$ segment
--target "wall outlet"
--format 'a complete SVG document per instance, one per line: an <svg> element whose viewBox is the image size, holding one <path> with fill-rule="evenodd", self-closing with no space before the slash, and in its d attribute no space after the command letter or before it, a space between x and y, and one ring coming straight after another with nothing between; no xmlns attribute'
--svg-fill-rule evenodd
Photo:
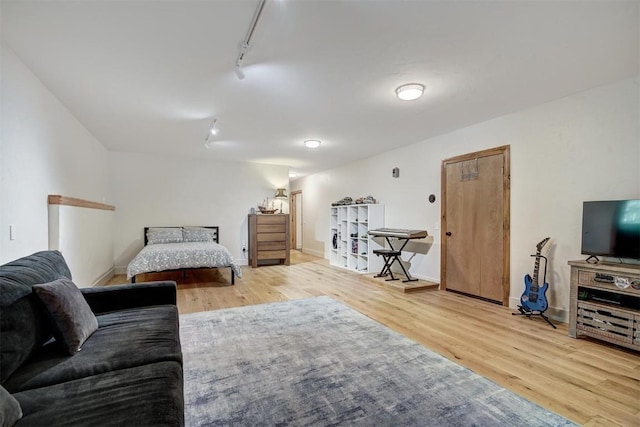
<svg viewBox="0 0 640 427"><path fill-rule="evenodd" d="M242 252L246 252L247 248L246 247L246 241L244 240L243 239L241 244Z"/></svg>

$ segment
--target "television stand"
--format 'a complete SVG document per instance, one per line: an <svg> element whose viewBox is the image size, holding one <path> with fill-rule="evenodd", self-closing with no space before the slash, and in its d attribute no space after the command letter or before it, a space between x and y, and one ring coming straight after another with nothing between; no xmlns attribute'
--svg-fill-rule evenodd
<svg viewBox="0 0 640 427"><path fill-rule="evenodd" d="M640 265L626 264L613 264L601 263L595 264L585 261L568 261L571 268L570 310L569 325L569 336L575 338L586 336L591 337L636 350L640 350Z"/></svg>
<svg viewBox="0 0 640 427"><path fill-rule="evenodd" d="M599 258L598 257L594 255L591 255L584 261L591 264L597 264L599 262ZM595 261L589 261L593 259Z"/></svg>

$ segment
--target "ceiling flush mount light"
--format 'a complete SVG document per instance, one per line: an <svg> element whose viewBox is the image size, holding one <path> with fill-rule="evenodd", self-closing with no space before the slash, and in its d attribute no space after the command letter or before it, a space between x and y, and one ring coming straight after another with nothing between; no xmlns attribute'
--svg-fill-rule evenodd
<svg viewBox="0 0 640 427"><path fill-rule="evenodd" d="M410 83L412 84L407 84L400 86L396 89L396 94L399 99L404 100L414 100L422 96L423 92L424 92L425 86L421 84L417 83Z"/></svg>
<svg viewBox="0 0 640 427"><path fill-rule="evenodd" d="M321 143L321 141L319 140L305 140L304 143L304 145L308 148L314 149L319 147Z"/></svg>

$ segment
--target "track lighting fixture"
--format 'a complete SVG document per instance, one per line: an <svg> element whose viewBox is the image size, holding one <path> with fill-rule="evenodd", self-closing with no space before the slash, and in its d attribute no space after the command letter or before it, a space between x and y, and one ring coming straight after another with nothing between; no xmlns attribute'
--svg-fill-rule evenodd
<svg viewBox="0 0 640 427"><path fill-rule="evenodd" d="M236 64L236 66L234 70L234 72L236 76L239 80L243 80L245 77L245 75L243 71L242 70L240 65Z"/></svg>
<svg viewBox="0 0 640 427"><path fill-rule="evenodd" d="M213 144L215 141L213 140L215 136L219 134L220 130L218 126L217 125L217 120L215 117L212 121L211 125L207 134L205 138L205 146L207 149L212 148Z"/></svg>
<svg viewBox="0 0 640 427"><path fill-rule="evenodd" d="M241 80L245 79L245 75L241 68L246 54L249 49L251 45L251 39L254 32L263 9L266 2L266 0L261 0L257 7L245 39L241 43L239 49L239 53L235 65L234 72L237 78Z"/></svg>
<svg viewBox="0 0 640 427"><path fill-rule="evenodd" d="M217 119L214 118L210 127L209 132L207 139L209 139L210 136L216 136L219 132L220 131L218 127L217 126Z"/></svg>

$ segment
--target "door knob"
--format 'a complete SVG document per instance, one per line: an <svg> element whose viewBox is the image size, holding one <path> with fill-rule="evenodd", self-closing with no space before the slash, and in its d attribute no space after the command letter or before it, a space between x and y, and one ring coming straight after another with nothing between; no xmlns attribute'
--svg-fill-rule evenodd
<svg viewBox="0 0 640 427"><path fill-rule="evenodd" d="M444 233L448 236L451 236L452 234L452 233L448 231L449 232Z"/></svg>

